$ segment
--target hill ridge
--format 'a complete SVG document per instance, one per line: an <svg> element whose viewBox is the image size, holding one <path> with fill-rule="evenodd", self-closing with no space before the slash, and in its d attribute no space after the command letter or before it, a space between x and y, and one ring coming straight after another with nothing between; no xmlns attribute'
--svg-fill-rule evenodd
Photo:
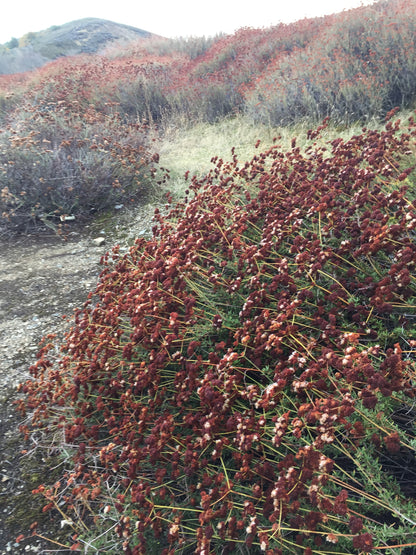
<svg viewBox="0 0 416 555"><path fill-rule="evenodd" d="M60 25L55 25L40 31L27 33L18 39L14 39L0 46L0 74L8 74L19 73L35 69L52 60L62 57L79 54L89 54L96 53L112 42L123 40L128 42L140 38L148 38L154 35L148 31L125 24L118 23L105 19L88 17L79 19Z"/></svg>

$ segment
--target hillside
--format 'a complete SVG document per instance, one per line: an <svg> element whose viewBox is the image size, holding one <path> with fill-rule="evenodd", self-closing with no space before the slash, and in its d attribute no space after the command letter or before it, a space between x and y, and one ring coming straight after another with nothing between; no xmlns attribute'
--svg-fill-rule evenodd
<svg viewBox="0 0 416 555"><path fill-rule="evenodd" d="M131 26L115 23L111 21L95 18L87 18L73 21L60 26L54 26L42 31L28 33L19 39L13 39L8 43L0 46L0 74L20 73L40 67L49 61L62 57L84 53L95 53L113 41L129 41L141 38L151 37L151 33Z"/></svg>
<svg viewBox="0 0 416 555"><path fill-rule="evenodd" d="M0 76L0 217L2 313L0 350L8 359L0 386L20 381L17 391L6 390L0 403L1 464L0 475L0 553L44 552L179 555L416 555L416 118L416 0L381 0L371 6L266 29L242 29L228 36L172 40L160 37L109 44L98 52L59 57L33 72ZM103 245L107 251L100 259L100 277L91 259ZM44 335L34 363L34 342ZM19 412L9 416L15 398Z"/></svg>
<svg viewBox="0 0 416 555"><path fill-rule="evenodd" d="M99 54L82 54L60 57L34 72L0 76L0 176L3 184L0 202L0 230L20 230L47 221L55 223L67 215L86 220L99 211L137 199L149 188L148 180L155 153L148 129L159 135L171 127L191 126L197 122L213 123L240 115L256 126L278 127L301 122L314 126L328 118L342 129L357 122L383 121L387 113L394 109L411 110L416 107L416 0L389 0L323 18L307 19L288 25L281 24L267 29L241 29L234 34L212 38L170 39L154 36L145 40L137 39L120 44L110 22L83 20L28 37L22 48L30 48L40 56L52 55L46 44L54 44L54 56L66 53L89 52L106 44ZM120 36L127 38L129 27L116 26Z"/></svg>

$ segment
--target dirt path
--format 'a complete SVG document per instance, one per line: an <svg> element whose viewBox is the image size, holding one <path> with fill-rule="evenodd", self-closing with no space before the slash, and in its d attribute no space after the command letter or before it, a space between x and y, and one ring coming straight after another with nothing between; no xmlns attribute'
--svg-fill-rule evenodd
<svg viewBox="0 0 416 555"><path fill-rule="evenodd" d="M90 290L94 288L102 268L99 263L101 256L117 242L124 245L125 251L136 235L148 234L152 224L153 206L147 206L136 211L134 220L129 220L130 229L117 236L117 225L111 222L80 233L71 232L66 242L54 234L3 241L0 245L0 555L11 553L15 555L26 553L63 553L68 552L37 537L30 537L30 523L41 520L39 530L49 537L59 537L59 523L49 521L47 515L42 516L40 509L44 503L29 493L42 481L45 472L52 472L51 461L45 461L42 454L22 455L21 451L27 447L18 432L20 417L14 410L13 401L17 397L16 386L28 378L28 367L35 361L40 339L48 333L63 334L70 324L61 318L63 314L71 316L75 308L82 306ZM21 534L28 536L18 544L14 540Z"/></svg>

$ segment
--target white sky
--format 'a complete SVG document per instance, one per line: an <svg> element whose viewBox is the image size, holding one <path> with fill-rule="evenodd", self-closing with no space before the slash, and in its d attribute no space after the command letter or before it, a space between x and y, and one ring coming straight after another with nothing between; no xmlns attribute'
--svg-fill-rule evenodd
<svg viewBox="0 0 416 555"><path fill-rule="evenodd" d="M5 3L0 22L0 45L14 37L19 38L28 32L41 31L53 25L58 25L86 17L96 17L130 25L166 37L191 36L212 36L220 32L231 33L242 27L268 27L282 22L287 23L307 17L311 17L338 12L362 5L372 4L374 0L205 0L201 2L197 0L12 0Z"/></svg>

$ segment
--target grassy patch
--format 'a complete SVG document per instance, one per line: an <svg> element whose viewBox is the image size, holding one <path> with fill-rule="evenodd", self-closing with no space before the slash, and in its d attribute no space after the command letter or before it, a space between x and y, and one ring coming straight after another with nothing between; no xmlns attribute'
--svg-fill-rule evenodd
<svg viewBox="0 0 416 555"><path fill-rule="evenodd" d="M213 157L230 162L235 154L240 164L250 160L257 154L273 145L278 145L283 152L291 148L292 139L296 138L296 144L302 151L310 145L307 135L311 125L306 121L289 126L273 127L261 124L254 124L249 118L239 115L210 124L203 122L192 124L181 119L167 125L164 131L157 140L157 149L160 155L160 164L169 170L170 178L167 187L176 198L181 197L188 186L185 175L201 177L214 167ZM364 125L358 121L355 125L342 125L330 122L316 139L316 143L324 147L329 145L330 141L338 138L347 140L353 136L361 134ZM365 126L372 129L382 129L382 123L374 119ZM399 115L404 120L411 116L411 111L402 111Z"/></svg>

